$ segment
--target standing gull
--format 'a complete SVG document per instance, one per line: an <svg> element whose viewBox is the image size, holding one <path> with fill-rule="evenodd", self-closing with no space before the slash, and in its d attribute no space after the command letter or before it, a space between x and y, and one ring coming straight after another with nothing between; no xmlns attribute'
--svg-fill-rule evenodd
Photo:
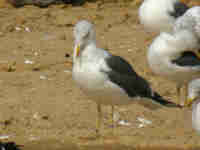
<svg viewBox="0 0 200 150"><path fill-rule="evenodd" d="M196 79L192 80L189 84L188 89L188 98L186 102L185 100L185 105L190 106L192 103L192 125L195 130L199 133L200 133L200 79Z"/></svg>
<svg viewBox="0 0 200 150"><path fill-rule="evenodd" d="M180 99L181 99L180 94L181 87L184 85L186 87L188 82L193 79L200 76L200 59L196 56L194 52L197 51L198 44L198 40L194 34L187 30L182 30L173 34L167 33L161 33L153 42L150 46L148 52L148 62L150 67L155 74L162 76L177 83L177 92L179 97L178 99L178 103L182 105Z"/></svg>
<svg viewBox="0 0 200 150"><path fill-rule="evenodd" d="M132 103L134 98L140 99L140 97L147 98L153 102L155 102L165 106L174 106L173 103L163 100L160 95L152 91L148 82L143 78L136 73L128 62L119 56L112 55L108 52L101 48L97 48L96 43L96 37L94 26L90 23L84 20L77 23L74 28L75 45L74 49L73 64L73 71L72 75L75 82L82 90L86 94L94 101L97 103L98 116L96 132L98 136L102 117L101 112L101 105L112 105L112 121L113 117L114 105L123 105Z"/></svg>
<svg viewBox="0 0 200 150"><path fill-rule="evenodd" d="M188 6L178 0L144 0L142 4L139 9L139 19L141 24L145 26L143 27L148 31L157 33L164 32L170 32L173 30L173 26L176 19L181 16L187 11L188 7Z"/></svg>

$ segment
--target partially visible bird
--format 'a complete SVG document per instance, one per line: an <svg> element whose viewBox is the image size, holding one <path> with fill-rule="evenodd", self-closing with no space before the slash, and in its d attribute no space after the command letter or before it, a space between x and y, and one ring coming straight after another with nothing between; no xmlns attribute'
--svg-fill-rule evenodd
<svg viewBox="0 0 200 150"><path fill-rule="evenodd" d="M20 150L20 147L23 147L21 145L17 145L13 142L0 142L0 150Z"/></svg>
<svg viewBox="0 0 200 150"><path fill-rule="evenodd" d="M174 32L177 32L181 30L188 30L195 34L200 41L200 6L195 6L191 8L190 8L185 14L177 19L174 26Z"/></svg>
<svg viewBox="0 0 200 150"><path fill-rule="evenodd" d="M174 28L173 29L175 33L180 31L181 30L187 30L194 34L198 40L199 42L199 47L197 48L199 51L200 47L200 6L195 6L191 8L185 13L185 14L177 19L174 25ZM200 54L198 53L196 53L199 58L200 58Z"/></svg>
<svg viewBox="0 0 200 150"><path fill-rule="evenodd" d="M173 103L163 100L161 96L157 93L152 90L148 82L142 77L138 75L127 61L121 57L113 55L103 49L96 47L96 36L94 26L89 22L84 20L77 23L74 28L74 35L75 41L73 61L73 67L72 76L75 82L82 90L86 94L94 101L97 103L98 116L96 132L98 136L102 117L101 110L101 104L112 106L112 116L113 118L114 105L123 105L130 104L136 100L141 100L141 98L146 98L151 101L165 106L177 106Z"/></svg>
<svg viewBox="0 0 200 150"><path fill-rule="evenodd" d="M192 125L195 130L199 133L200 133L200 79L198 78L199 79L195 79L190 82L188 88L188 96L186 102L185 100L185 105L188 106L190 106L192 103Z"/></svg>
<svg viewBox="0 0 200 150"><path fill-rule="evenodd" d="M175 20L184 14L189 8L188 6L178 0L144 0L142 4L139 9L139 18L140 22L144 27L147 31L156 33L165 32L172 32L173 30L173 26L175 22Z"/></svg>
<svg viewBox="0 0 200 150"><path fill-rule="evenodd" d="M86 0L8 0L8 2L10 2L13 6L17 7L21 7L25 5L35 5L41 7L47 7L52 4L68 3L70 3L74 6L79 6L84 4Z"/></svg>
<svg viewBox="0 0 200 150"><path fill-rule="evenodd" d="M193 79L197 77L200 77L200 60L196 55L195 53L198 53L198 49L199 42L195 35L189 31L187 30L182 30L173 34L163 32L157 37L154 40L150 46L148 52L148 63L153 72L157 75L159 75L176 83L176 87L179 98L178 99L178 104L184 105L181 101L181 95L180 90L181 92L181 87L185 86L185 89L187 89L188 82Z"/></svg>

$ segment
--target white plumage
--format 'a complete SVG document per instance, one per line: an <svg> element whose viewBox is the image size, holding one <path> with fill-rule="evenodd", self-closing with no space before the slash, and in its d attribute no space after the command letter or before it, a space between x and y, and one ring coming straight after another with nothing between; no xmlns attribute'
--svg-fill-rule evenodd
<svg viewBox="0 0 200 150"><path fill-rule="evenodd" d="M196 52L198 47L198 39L189 31L185 30L181 30L175 34L166 33L162 33L156 38L155 39L150 46L148 52L148 62L150 67L154 73L177 83L177 89L179 94L180 89L183 85L187 85L188 82L193 79L199 76L200 72L200 60L192 52ZM185 53L187 52L191 52L192 53Z"/></svg>
<svg viewBox="0 0 200 150"><path fill-rule="evenodd" d="M112 115L114 110L114 105L120 105L129 104L135 101L136 99L140 101L140 97L147 98L154 102L158 103L165 106L174 107L173 103L165 101L160 95L152 90L148 82L143 78L137 74L128 62L119 56L115 56L102 49L96 47L95 31L93 25L86 21L81 21L76 24L74 29L75 45L74 50L73 65L73 69L72 76L76 84L81 88L83 92L89 96L91 100L95 101L97 104L98 115L97 130L98 135L100 126L101 118L101 104L110 105L112 106Z"/></svg>
<svg viewBox="0 0 200 150"><path fill-rule="evenodd" d="M178 0L144 0L142 4L139 9L139 18L140 22L144 27L147 31L152 32L158 33L163 32L172 32L173 30L173 26L177 18L184 14L184 13L188 8L187 6L182 3Z"/></svg>
<svg viewBox="0 0 200 150"><path fill-rule="evenodd" d="M192 80L189 84L188 89L188 98L186 102L187 106L188 105L192 104L192 125L195 130L199 133L200 133L200 79L196 79Z"/></svg>
<svg viewBox="0 0 200 150"><path fill-rule="evenodd" d="M181 30L188 30L195 34L200 40L200 8L199 6L195 6L191 8L185 13L185 14L177 19L174 26L174 32L177 32Z"/></svg>

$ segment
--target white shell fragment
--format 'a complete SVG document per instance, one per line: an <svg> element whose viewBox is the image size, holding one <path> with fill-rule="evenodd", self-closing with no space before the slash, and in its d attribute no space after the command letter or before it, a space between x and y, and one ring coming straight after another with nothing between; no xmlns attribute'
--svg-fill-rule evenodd
<svg viewBox="0 0 200 150"><path fill-rule="evenodd" d="M34 64L34 61L29 60L25 60L24 63L27 64Z"/></svg>
<svg viewBox="0 0 200 150"><path fill-rule="evenodd" d="M11 137L8 135L0 135L0 140L10 139L9 138Z"/></svg>
<svg viewBox="0 0 200 150"><path fill-rule="evenodd" d="M40 79L43 80L47 79L47 77L43 75L40 75Z"/></svg>
<svg viewBox="0 0 200 150"><path fill-rule="evenodd" d="M119 125L126 126L130 126L132 124L127 121L125 120L120 120L118 123Z"/></svg>
<svg viewBox="0 0 200 150"><path fill-rule="evenodd" d="M71 73L71 71L69 70L64 70L64 73Z"/></svg>
<svg viewBox="0 0 200 150"><path fill-rule="evenodd" d="M28 28L30 27L25 27L25 31L27 32L31 32L32 31Z"/></svg>
<svg viewBox="0 0 200 150"><path fill-rule="evenodd" d="M144 118L138 117L137 119L140 123L138 126L138 128L142 128L146 126L147 125L153 124L151 123L153 122Z"/></svg>
<svg viewBox="0 0 200 150"><path fill-rule="evenodd" d="M21 31L22 29L19 27L15 27L16 32L17 31Z"/></svg>
<svg viewBox="0 0 200 150"><path fill-rule="evenodd" d="M116 111L113 115L113 119L115 123L116 122L120 120L120 116L119 112Z"/></svg>

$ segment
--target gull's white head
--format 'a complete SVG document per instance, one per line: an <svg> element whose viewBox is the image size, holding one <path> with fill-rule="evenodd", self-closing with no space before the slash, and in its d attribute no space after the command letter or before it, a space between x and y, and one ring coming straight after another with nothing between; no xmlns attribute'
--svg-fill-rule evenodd
<svg viewBox="0 0 200 150"><path fill-rule="evenodd" d="M89 22L85 20L81 20L83 21L80 21L75 25L73 33L74 33L75 42L74 57L78 57L83 49L88 45L92 43L95 43L96 41L96 35L95 30L93 24L92 24Z"/></svg>
<svg viewBox="0 0 200 150"><path fill-rule="evenodd" d="M188 96L186 102L185 100L185 105L188 106L189 106L193 103L192 102L200 98L200 79L196 79L192 80L189 84L188 89Z"/></svg>

